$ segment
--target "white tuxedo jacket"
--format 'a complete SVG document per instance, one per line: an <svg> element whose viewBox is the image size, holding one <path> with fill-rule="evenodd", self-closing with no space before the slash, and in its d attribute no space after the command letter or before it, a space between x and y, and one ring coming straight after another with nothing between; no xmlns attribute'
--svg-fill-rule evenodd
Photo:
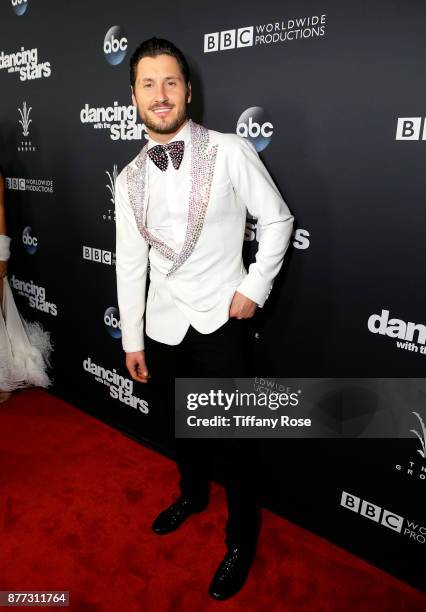
<svg viewBox="0 0 426 612"><path fill-rule="evenodd" d="M274 279L280 269L292 234L293 217L250 141L239 136L210 130L189 119L191 139L191 169L188 217L184 242L179 254L153 234L146 226L147 178L147 162L152 163L147 156L147 144L117 177L115 193L116 221L116 265L118 301L124 352L144 350L144 321L146 334L155 340L173 345L181 342L190 324L201 333L211 333L228 320L231 301L236 290L262 306L270 293ZM258 219L258 233L259 245L255 261L245 270L242 255L247 210ZM145 293L149 261L150 283L147 299Z"/></svg>

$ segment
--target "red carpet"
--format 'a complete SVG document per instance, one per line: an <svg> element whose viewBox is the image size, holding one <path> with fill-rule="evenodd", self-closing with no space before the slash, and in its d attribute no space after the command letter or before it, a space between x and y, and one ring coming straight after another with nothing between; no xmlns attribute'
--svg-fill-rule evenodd
<svg viewBox="0 0 426 612"><path fill-rule="evenodd" d="M20 391L0 407L0 514L1 526L0 555L0 590L70 590L71 610L86 611L179 611L232 610L287 611L406 610L412 612L426 610L426 598L423 594L330 543L264 510L257 557L246 585L238 595L226 602L215 602L206 595L210 580L225 551L223 532L226 513L224 491L213 484L210 505L206 512L194 516L175 533L160 537L152 533L151 524L158 512L172 500L177 489L177 472L174 462L134 442L115 430L43 391Z"/></svg>

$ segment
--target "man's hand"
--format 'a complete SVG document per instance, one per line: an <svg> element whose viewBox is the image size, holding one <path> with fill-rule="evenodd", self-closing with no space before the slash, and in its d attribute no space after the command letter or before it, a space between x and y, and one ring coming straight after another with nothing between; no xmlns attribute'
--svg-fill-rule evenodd
<svg viewBox="0 0 426 612"><path fill-rule="evenodd" d="M143 349L142 351L132 352L126 353L126 366L132 378L133 379L139 382L146 383L150 376L146 365L145 358L145 353Z"/></svg>
<svg viewBox="0 0 426 612"><path fill-rule="evenodd" d="M257 303L237 291L234 294L230 307L229 318L234 317L238 319L242 319L249 318L253 317L256 311L257 307Z"/></svg>

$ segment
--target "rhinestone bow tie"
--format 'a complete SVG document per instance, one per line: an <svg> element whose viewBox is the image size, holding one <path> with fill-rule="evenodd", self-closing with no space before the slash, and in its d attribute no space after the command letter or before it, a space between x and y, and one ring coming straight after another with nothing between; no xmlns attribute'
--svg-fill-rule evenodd
<svg viewBox="0 0 426 612"><path fill-rule="evenodd" d="M180 141L173 141L164 145L156 145L148 149L147 153L150 158L162 171L166 171L168 164L168 158L167 151L169 152L174 169L178 170L182 160L184 152L184 140Z"/></svg>

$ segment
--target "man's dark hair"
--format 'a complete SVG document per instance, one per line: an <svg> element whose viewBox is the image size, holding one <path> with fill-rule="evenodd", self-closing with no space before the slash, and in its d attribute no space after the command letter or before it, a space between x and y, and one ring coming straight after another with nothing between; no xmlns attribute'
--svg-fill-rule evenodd
<svg viewBox="0 0 426 612"><path fill-rule="evenodd" d="M182 74L187 85L190 80L190 71L188 63L182 52L171 42L165 39L153 37L142 42L133 53L130 59L130 80L133 90L135 86L137 66L138 62L144 57L155 57L164 54L169 55L175 58L179 64Z"/></svg>

